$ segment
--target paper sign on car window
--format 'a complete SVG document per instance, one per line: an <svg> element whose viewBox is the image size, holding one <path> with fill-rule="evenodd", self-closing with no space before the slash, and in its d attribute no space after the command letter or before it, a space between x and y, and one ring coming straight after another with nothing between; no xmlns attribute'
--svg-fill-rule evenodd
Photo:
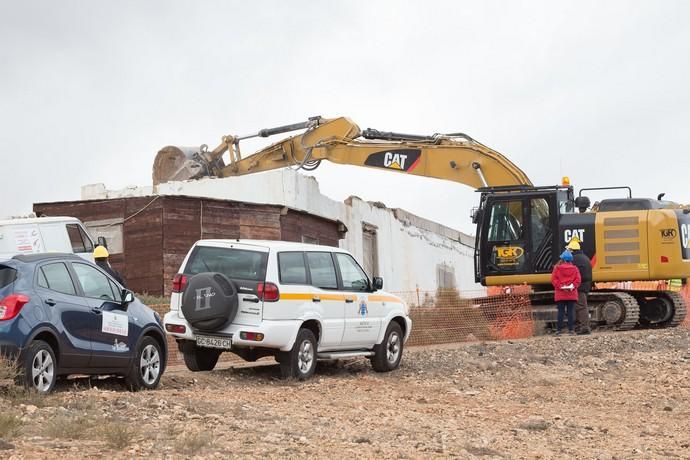
<svg viewBox="0 0 690 460"><path fill-rule="evenodd" d="M128 334L128 316L126 315L109 312L102 312L102 332L116 335L127 336Z"/></svg>

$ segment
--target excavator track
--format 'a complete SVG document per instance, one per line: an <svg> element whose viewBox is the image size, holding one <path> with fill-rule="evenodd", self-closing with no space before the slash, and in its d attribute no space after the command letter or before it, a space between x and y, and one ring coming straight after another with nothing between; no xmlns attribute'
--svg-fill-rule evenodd
<svg viewBox="0 0 690 460"><path fill-rule="evenodd" d="M665 292L664 295L672 301L674 305L674 314L672 318L664 327L675 327L681 324L685 319L687 315L687 307L686 303L684 299L679 293L675 292Z"/></svg>
<svg viewBox="0 0 690 460"><path fill-rule="evenodd" d="M607 327L620 331L633 329L638 325L640 316L640 311L638 302L633 295L623 292L590 292L588 296L588 302L592 316L598 327Z"/></svg>
<svg viewBox="0 0 690 460"><path fill-rule="evenodd" d="M629 291L599 290L588 293L588 305L590 313L590 324L593 328L623 331L638 328L666 328L677 327L687 318L687 305L684 299L679 293L666 291ZM543 291L530 294L534 318L551 325L555 324L557 311L552 291Z"/></svg>
<svg viewBox="0 0 690 460"><path fill-rule="evenodd" d="M623 331L632 329L638 326L640 318L640 307L635 297L629 293L617 291L594 291L589 293L588 300L592 327ZM548 324L555 324L557 308L553 302L553 291L542 291L530 295L534 318L543 321Z"/></svg>
<svg viewBox="0 0 690 460"><path fill-rule="evenodd" d="M685 319L687 315L687 306L685 301L679 293L673 292L665 291L659 293L659 297L671 303L673 311L672 315L670 319L653 324L650 326L653 327L662 328L675 327L681 324Z"/></svg>

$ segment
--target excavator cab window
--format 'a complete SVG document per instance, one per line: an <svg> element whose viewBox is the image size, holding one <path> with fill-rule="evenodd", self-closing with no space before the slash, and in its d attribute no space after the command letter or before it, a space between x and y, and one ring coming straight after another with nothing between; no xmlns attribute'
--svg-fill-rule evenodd
<svg viewBox="0 0 690 460"><path fill-rule="evenodd" d="M517 241L521 239L523 232L523 226L522 205L521 201L511 201L509 202L499 202L494 204L491 209L489 228L488 235L488 240L492 242L505 241Z"/></svg>
<svg viewBox="0 0 690 460"><path fill-rule="evenodd" d="M535 271L548 271L551 267L553 231L552 226L551 214L548 200L544 198L534 198L530 200L530 240L531 242L530 253L532 261L532 266Z"/></svg>
<svg viewBox="0 0 690 460"><path fill-rule="evenodd" d="M521 272L524 266L526 241L524 237L526 216L523 200L516 200L504 201L494 201L489 208L486 232L489 249L489 259L488 263L490 271L505 272Z"/></svg>

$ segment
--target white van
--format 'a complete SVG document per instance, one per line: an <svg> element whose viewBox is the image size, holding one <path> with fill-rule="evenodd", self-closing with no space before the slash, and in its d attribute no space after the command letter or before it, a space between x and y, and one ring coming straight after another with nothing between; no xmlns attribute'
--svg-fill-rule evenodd
<svg viewBox="0 0 690 460"><path fill-rule="evenodd" d="M93 261L92 253L95 245L94 241L88 233L81 221L72 217L41 217L39 218L22 218L6 220L0 220L0 260L7 259L20 254L29 254L50 252L71 253L77 254L85 259Z"/></svg>

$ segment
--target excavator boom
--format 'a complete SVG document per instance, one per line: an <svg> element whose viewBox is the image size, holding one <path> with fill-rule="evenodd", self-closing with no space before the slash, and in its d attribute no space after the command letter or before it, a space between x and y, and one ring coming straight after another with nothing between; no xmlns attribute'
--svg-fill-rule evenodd
<svg viewBox="0 0 690 460"><path fill-rule="evenodd" d="M203 147L196 152L168 146L159 152L154 167L154 184L171 180L183 180L209 176L229 177L288 167L296 167L312 171L323 159L334 163L374 168L458 182L474 188L502 186L533 186L526 174L504 156L463 134L455 134L426 136L386 133L370 129L363 131L348 118L325 119L315 116L306 122L263 130L247 136L225 136L220 145L210 152ZM284 139L242 159L239 145L242 139L267 136L306 128L304 133ZM168 158L173 158L177 163L175 167L165 166ZM229 163L225 163L222 158L225 153L229 153Z"/></svg>

